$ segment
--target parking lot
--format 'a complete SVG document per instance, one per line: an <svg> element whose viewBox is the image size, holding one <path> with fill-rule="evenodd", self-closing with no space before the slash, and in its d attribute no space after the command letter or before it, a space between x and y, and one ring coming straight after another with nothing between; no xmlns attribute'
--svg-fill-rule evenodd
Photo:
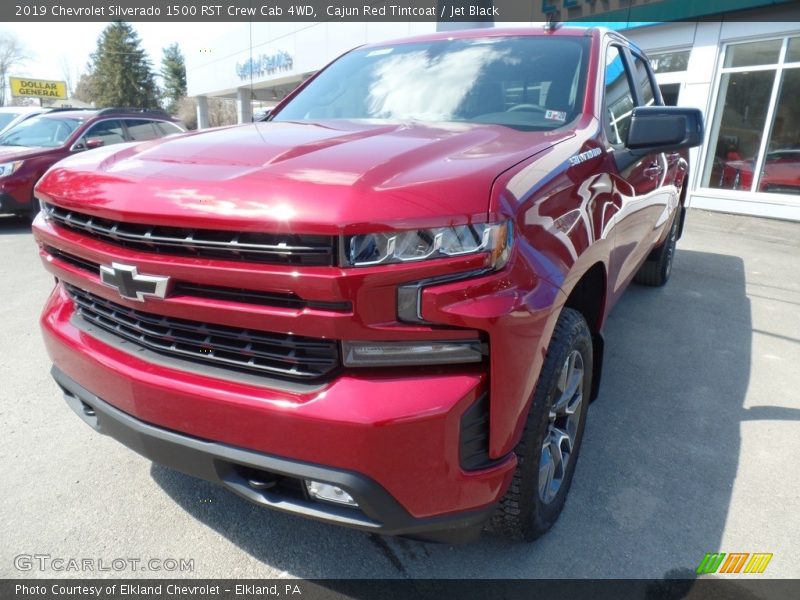
<svg viewBox="0 0 800 600"><path fill-rule="evenodd" d="M765 577L799 577L800 487L800 224L691 210L670 283L663 290L632 286L615 309L607 325L605 369L600 396L590 409L582 453L564 513L552 532L533 544L516 544L488 535L473 545L458 548L373 536L260 509L219 488L153 464L87 427L70 411L48 373L49 364L37 326L37 318L53 280L40 266L28 225L18 219L0 219L0 288L5 322L0 340L0 458L2 466L0 577L96 576L289 577L317 578L350 577L470 578L607 577L655 578L691 575L706 552L773 552ZM193 559L195 568L187 572L94 572L20 571L13 558L21 554L43 554L67 558Z"/></svg>

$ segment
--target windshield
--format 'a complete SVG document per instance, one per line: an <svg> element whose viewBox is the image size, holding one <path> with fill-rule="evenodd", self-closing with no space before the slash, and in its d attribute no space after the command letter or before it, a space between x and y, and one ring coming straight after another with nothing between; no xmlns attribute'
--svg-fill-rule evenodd
<svg viewBox="0 0 800 600"><path fill-rule="evenodd" d="M560 127L575 118L581 110L588 49L588 38L522 36L428 41L352 51L333 63L275 115L274 121L336 119L362 119L469 122L498 124L523 129L545 130Z"/></svg>
<svg viewBox="0 0 800 600"><path fill-rule="evenodd" d="M0 145L9 146L48 147L57 147L62 145L69 137L72 132L81 124L81 120L72 118L32 117L18 124L5 133L0 138Z"/></svg>
<svg viewBox="0 0 800 600"><path fill-rule="evenodd" d="M0 130L4 129L7 125L13 121L20 113L1 112L0 115Z"/></svg>

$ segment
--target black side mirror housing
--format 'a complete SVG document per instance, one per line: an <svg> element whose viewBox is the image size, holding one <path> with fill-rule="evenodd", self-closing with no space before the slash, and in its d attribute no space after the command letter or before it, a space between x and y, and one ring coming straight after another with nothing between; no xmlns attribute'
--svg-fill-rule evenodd
<svg viewBox="0 0 800 600"><path fill-rule="evenodd" d="M703 116L700 110L695 108L664 106L647 106L645 107L636 107L633 112L626 146L635 154L646 154L654 152L664 152L700 146L703 142L704 136Z"/></svg>

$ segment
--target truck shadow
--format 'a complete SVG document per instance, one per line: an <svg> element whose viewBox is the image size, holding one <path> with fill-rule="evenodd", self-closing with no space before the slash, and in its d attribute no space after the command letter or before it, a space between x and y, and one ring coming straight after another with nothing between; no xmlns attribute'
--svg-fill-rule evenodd
<svg viewBox="0 0 800 600"><path fill-rule="evenodd" d="M691 577L703 556L720 548L739 460L741 421L757 418L798 419L800 415L784 410L746 410L743 406L750 376L752 335L750 303L746 295L744 262L735 256L679 250L671 283L660 290L632 285L615 308L606 327L606 357L600 396L590 409L582 453L566 508L553 530L533 544L515 544L488 534L475 544L456 548L397 539L385 539L256 508L222 489L154 464L151 477L185 510L260 561L292 575L307 578L409 577L422 578L660 578Z"/></svg>

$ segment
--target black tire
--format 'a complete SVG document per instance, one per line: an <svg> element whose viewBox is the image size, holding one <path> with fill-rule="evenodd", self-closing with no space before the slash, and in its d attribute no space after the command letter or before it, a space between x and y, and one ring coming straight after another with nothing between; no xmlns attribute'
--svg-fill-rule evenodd
<svg viewBox="0 0 800 600"><path fill-rule="evenodd" d="M586 321L578 311L565 307L559 317L533 397L529 413L521 440L515 449L518 464L510 487L489 522L489 530L518 540L531 541L539 537L551 528L561 514L571 483L580 449L590 397L592 378L592 337ZM551 444L547 443L548 451L544 452L545 440L551 440L555 426L564 424L552 419L552 410L556 401L565 397L559 386L566 387L561 380L568 360L576 356L577 351L583 368L582 377L575 372L575 379L582 387L576 389L583 395L574 413L578 418L570 451L561 472L561 478L557 490L546 486L548 476L541 482L542 469L547 462L547 454L552 459ZM555 474L548 477L556 483ZM542 497L553 494L548 500Z"/></svg>
<svg viewBox="0 0 800 600"><path fill-rule="evenodd" d="M669 279L672 269L678 235L681 209L676 211L666 240L654 252L654 258L647 260L640 268L634 277L634 282L644 285L658 287L665 285Z"/></svg>

